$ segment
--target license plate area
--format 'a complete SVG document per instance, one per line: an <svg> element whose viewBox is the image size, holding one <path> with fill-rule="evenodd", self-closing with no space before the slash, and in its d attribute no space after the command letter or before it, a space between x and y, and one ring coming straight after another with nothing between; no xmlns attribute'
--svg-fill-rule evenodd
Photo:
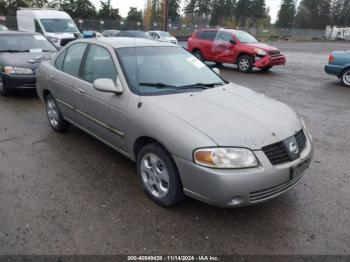
<svg viewBox="0 0 350 262"><path fill-rule="evenodd" d="M311 158L309 158L298 165L290 168L290 180L292 180L298 177L310 166Z"/></svg>

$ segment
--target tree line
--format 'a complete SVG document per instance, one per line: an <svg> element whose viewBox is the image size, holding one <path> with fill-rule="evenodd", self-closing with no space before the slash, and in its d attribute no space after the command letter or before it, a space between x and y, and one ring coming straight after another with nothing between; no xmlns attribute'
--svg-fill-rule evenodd
<svg viewBox="0 0 350 262"><path fill-rule="evenodd" d="M282 0L276 23L276 26L282 28L305 28L324 29L328 25L334 25L340 27L346 27L350 26L350 0L302 0L298 7L295 0Z"/></svg>
<svg viewBox="0 0 350 262"><path fill-rule="evenodd" d="M271 24L270 11L266 4L266 0L169 0L169 22L175 24L191 24L233 27L269 27ZM122 19L128 22L143 22L146 27L149 28L155 25L161 26L164 22L164 0L146 0L144 9L140 10L131 6L128 15L123 19L119 13L119 9L113 7L110 0L101 0L99 9L97 10L90 0L0 0L0 15L12 16L16 16L16 10L20 7L56 8L68 12L74 19L95 19L119 21ZM341 27L350 26L350 0L302 0L297 6L297 0L281 0L280 9L279 9L275 26L279 28L306 28L323 29L328 25L335 25Z"/></svg>

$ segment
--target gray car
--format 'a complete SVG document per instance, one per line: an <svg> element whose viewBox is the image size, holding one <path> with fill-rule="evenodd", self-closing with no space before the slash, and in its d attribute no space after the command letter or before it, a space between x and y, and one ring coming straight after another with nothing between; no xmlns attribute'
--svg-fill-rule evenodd
<svg viewBox="0 0 350 262"><path fill-rule="evenodd" d="M60 132L67 131L70 124L75 125L127 157L136 162L141 184L146 194L159 205L168 206L176 204L187 196L215 205L226 207L233 207L256 204L269 200L287 191L299 182L310 163L313 153L313 141L302 119L288 106L249 89L223 80L218 74L182 48L171 44L135 38L106 38L98 40L77 40L60 51L55 59L42 63L39 69L37 91L41 99L45 102L49 123L54 130Z"/></svg>

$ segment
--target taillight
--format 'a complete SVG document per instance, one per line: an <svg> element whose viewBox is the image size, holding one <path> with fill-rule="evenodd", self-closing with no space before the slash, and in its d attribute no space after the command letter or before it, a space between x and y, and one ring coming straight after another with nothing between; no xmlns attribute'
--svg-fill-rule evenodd
<svg viewBox="0 0 350 262"><path fill-rule="evenodd" d="M334 57L335 56L331 55L329 57L329 62L330 64L334 62Z"/></svg>

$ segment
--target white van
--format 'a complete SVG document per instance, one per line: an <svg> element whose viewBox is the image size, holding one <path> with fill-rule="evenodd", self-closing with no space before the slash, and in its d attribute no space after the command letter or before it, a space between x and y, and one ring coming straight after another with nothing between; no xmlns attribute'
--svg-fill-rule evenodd
<svg viewBox="0 0 350 262"><path fill-rule="evenodd" d="M21 8L21 9L17 11L17 22L19 31L36 32L40 33L47 37L50 41L58 47L64 46L71 41L75 40L77 38L81 38L82 36L74 22L70 16L66 12L50 9Z"/></svg>

